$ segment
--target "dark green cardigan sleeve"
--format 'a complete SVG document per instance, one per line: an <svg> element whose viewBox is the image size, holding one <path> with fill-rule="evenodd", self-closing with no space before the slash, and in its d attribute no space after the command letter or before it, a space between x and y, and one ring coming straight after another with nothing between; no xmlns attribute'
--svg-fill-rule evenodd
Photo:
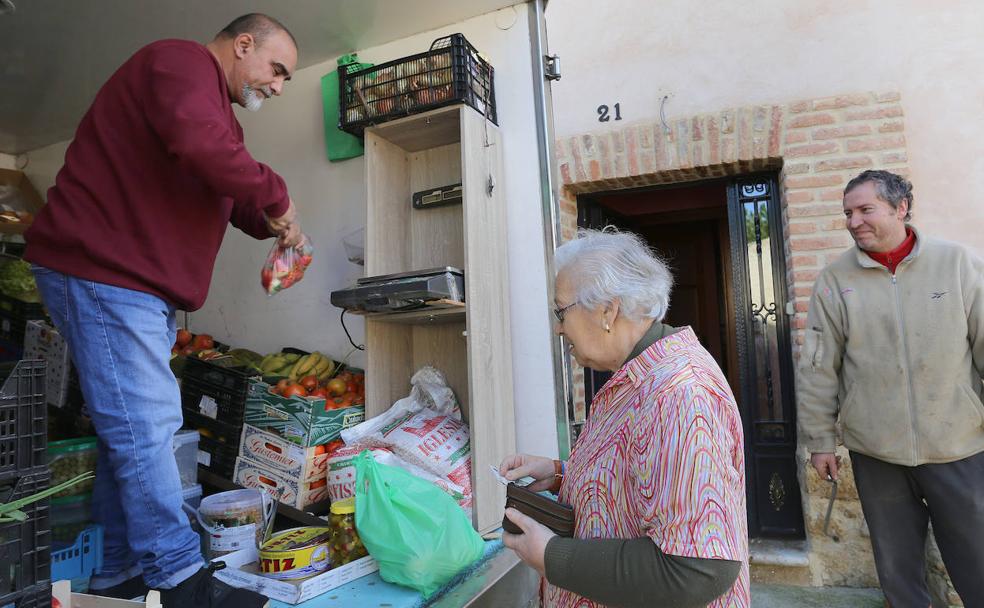
<svg viewBox="0 0 984 608"><path fill-rule="evenodd" d="M741 562L728 560L685 557L665 554L649 537L630 539L577 539L554 537L547 543L545 554L545 575L550 583L607 606L622 608L669 606L676 608L705 607L732 587L740 572Z"/></svg>

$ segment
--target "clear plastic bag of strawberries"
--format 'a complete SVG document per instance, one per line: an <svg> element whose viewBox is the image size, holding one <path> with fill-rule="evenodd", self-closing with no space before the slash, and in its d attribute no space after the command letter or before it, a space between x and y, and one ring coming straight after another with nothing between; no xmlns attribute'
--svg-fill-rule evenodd
<svg viewBox="0 0 984 608"><path fill-rule="evenodd" d="M301 244L294 247L282 247L279 243L275 243L267 257L261 271L261 285L268 295L274 295L300 281L303 277L306 270L313 260L313 246L309 237L305 235Z"/></svg>

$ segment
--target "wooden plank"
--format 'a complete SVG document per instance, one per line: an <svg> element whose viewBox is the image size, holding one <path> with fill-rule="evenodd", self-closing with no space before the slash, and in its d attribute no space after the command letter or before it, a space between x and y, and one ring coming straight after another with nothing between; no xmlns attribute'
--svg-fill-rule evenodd
<svg viewBox="0 0 984 608"><path fill-rule="evenodd" d="M367 130L365 142L367 192L367 216L365 264L367 276L373 276L403 272L414 269L406 266L410 259L410 196L409 161L405 152L399 147Z"/></svg>
<svg viewBox="0 0 984 608"><path fill-rule="evenodd" d="M465 321L466 303L444 299L425 303L425 308L404 312L376 312L352 311L352 314L357 314L383 322L392 323L422 324L449 323Z"/></svg>
<svg viewBox="0 0 984 608"><path fill-rule="evenodd" d="M370 134L386 140L408 152L415 152L446 145L460 141L459 115L463 110L476 111L462 104L458 104L391 121L366 129L366 140Z"/></svg>
<svg viewBox="0 0 984 608"><path fill-rule="evenodd" d="M412 269L423 269L447 266L464 268L463 223L462 205L458 204L428 209L410 209L410 230L411 234L410 257ZM461 147L459 143L447 145L414 153L409 156L411 194L417 192L461 182ZM408 197L406 205L410 205L412 200Z"/></svg>
<svg viewBox="0 0 984 608"><path fill-rule="evenodd" d="M429 326L414 326L412 330L413 340L413 366L415 371L426 365L433 366L444 373L461 406L464 417L467 421L470 401L468 378L467 353L467 342L464 335L465 323L463 318L461 322Z"/></svg>
<svg viewBox="0 0 984 608"><path fill-rule="evenodd" d="M498 128L474 112L462 112L462 154L464 211L468 356L468 379L471 399L470 418L472 437L474 512L476 528L482 532L500 526L506 489L491 476L489 465L498 465L502 458L516 451L510 321L506 216L504 199L501 149ZM486 189L490 175L497 185L490 195Z"/></svg>
<svg viewBox="0 0 984 608"><path fill-rule="evenodd" d="M366 350L367 354L366 387L366 417L369 418L385 412L397 400L409 394L410 378L415 370L413 361L412 326L383 322L369 317L366 321Z"/></svg>

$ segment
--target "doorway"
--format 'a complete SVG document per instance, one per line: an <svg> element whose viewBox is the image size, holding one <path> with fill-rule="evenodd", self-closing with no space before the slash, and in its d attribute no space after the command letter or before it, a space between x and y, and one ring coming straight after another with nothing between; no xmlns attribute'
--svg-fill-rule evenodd
<svg viewBox="0 0 984 608"><path fill-rule="evenodd" d="M783 240L775 174L763 174L683 185L585 194L578 198L578 226L598 229L610 225L639 234L669 262L675 281L665 322L670 326L691 326L700 341L720 365L738 401L745 435L747 502L750 536L803 538L804 530L795 457L796 442L792 360L789 331ZM585 407L611 374L585 369Z"/></svg>

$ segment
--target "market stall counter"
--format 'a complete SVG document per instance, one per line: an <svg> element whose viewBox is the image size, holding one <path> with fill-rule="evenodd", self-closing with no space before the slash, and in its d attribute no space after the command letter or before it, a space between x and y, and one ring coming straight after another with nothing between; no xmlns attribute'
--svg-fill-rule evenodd
<svg viewBox="0 0 984 608"><path fill-rule="evenodd" d="M485 606L506 606L525 607L536 596L539 577L535 571L521 563L512 551L504 549L501 540L486 541L482 558L474 565L460 573L442 588L426 599L418 592L412 589L384 581L376 571L298 604L291 604L272 598L270 608L345 608L353 606L368 608L457 608L467 606L474 608Z"/></svg>

